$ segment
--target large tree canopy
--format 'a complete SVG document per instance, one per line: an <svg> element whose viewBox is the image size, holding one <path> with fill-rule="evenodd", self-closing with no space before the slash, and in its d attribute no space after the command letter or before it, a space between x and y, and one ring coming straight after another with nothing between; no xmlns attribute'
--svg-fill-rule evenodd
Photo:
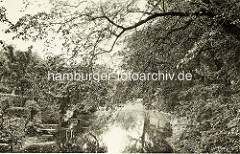
<svg viewBox="0 0 240 154"><path fill-rule="evenodd" d="M16 38L20 38L24 40L32 39L35 40L48 38L46 41L50 42L59 37L58 39L64 40L63 47L75 55L81 52L87 52L91 59L99 54L112 51L117 44L126 36L135 29L144 27L158 22L163 25L167 22L172 22L172 27L167 26L162 27L161 31L170 33L184 29L192 24L201 24L211 26L225 26L227 31L235 35L239 38L239 2L236 0L232 2L223 0L219 1L215 0L207 1L178 1L164 0L160 1L154 0L147 0L149 1L139 0L125 1L121 2L115 1L57 1L51 0L51 12L41 12L35 15L26 15L20 18L16 24L11 23L6 17L6 10L2 7L1 21L10 23L10 27L6 32L16 32ZM57 32L61 35L56 35Z"/></svg>

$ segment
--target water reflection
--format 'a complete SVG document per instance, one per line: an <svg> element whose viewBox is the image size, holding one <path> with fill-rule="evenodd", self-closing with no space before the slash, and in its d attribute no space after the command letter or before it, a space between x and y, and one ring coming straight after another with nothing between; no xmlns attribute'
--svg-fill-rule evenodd
<svg viewBox="0 0 240 154"><path fill-rule="evenodd" d="M128 103L122 108L115 111L115 119L108 124L108 129L102 134L100 136L102 144L107 147L107 151L111 153L132 152L171 152L171 148L167 142L166 138L171 136L171 129L169 123L169 118L167 115L151 110L146 110L142 103L138 101L132 103Z"/></svg>
<svg viewBox="0 0 240 154"><path fill-rule="evenodd" d="M100 110L94 113L89 115L81 114L76 116L75 120L71 118L72 121L75 121L76 125L74 126L70 124L69 125L70 130L66 131L62 131L58 136L57 142L60 147L62 152L93 152L91 153L100 152L118 153L145 152L172 152L172 149L166 139L172 135L172 131L170 125L170 117L167 115L154 110L147 110L144 105L140 102L142 102L139 98L138 100L124 104L124 106L115 110Z"/></svg>
<svg viewBox="0 0 240 154"><path fill-rule="evenodd" d="M172 129L170 125L170 116L155 110L149 110L143 105L141 99L139 99L129 102L114 110L109 110L103 109L96 112L89 112L82 110L76 110L67 111L65 116L63 116L63 121L61 125L57 124L43 124L36 133L31 136L27 136L24 140L20 151L25 152L32 152L36 151L47 152L66 152L89 153L87 152L96 153L103 153L107 152L112 153L136 153L140 152L147 153L164 153L173 151L167 139L172 136Z"/></svg>
<svg viewBox="0 0 240 154"><path fill-rule="evenodd" d="M103 143L107 146L107 151L110 153L119 153L125 150L126 149L127 139L128 141L127 131L120 126L114 125L109 128L108 132L104 133L103 136L103 140L102 138Z"/></svg>

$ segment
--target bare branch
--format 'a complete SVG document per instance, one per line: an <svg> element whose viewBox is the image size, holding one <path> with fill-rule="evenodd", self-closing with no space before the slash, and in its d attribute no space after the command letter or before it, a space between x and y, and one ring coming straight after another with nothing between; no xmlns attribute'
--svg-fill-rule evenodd
<svg viewBox="0 0 240 154"><path fill-rule="evenodd" d="M93 49L91 54L90 67L93 67L91 66L93 62L93 61L96 56L96 52L95 54L97 47L98 44L101 40L101 34L100 34L97 39L95 43L94 44Z"/></svg>
<svg viewBox="0 0 240 154"><path fill-rule="evenodd" d="M164 14L166 12L165 9L165 0L162 0L162 7Z"/></svg>
<svg viewBox="0 0 240 154"><path fill-rule="evenodd" d="M59 25L63 24L66 24L75 20L81 17L87 16L89 15L84 14L80 14L80 15L73 17L69 19L64 22L51 22L48 24L52 25L56 24L54 25L61 24Z"/></svg>
<svg viewBox="0 0 240 154"><path fill-rule="evenodd" d="M192 15L194 15L198 17L199 16L207 16L212 17L215 15L211 12L204 11L201 11L193 13L187 12L173 12L157 13L152 14L154 15L149 16L145 19L140 21L133 25L126 28L124 29L126 30L130 30L138 27L151 20L159 17L170 16L186 17L188 17Z"/></svg>
<svg viewBox="0 0 240 154"><path fill-rule="evenodd" d="M108 18L108 21L117 27L122 29L122 31L117 35L115 40L112 45L110 50L104 50L102 49L103 52L97 53L100 54L107 53L112 51L116 43L120 37L124 33L129 30L131 30L140 26L155 18L167 16L187 17L188 17L192 15L199 16L211 16L212 18L213 14L211 12L207 12L201 11L199 12L192 13L186 12L187 13L181 12L170 12L160 13L156 13L150 16L145 19L138 22L132 26L126 27L126 28L122 26L118 25L113 22ZM172 32L187 28L190 24L191 24L192 20L190 20L186 22L184 26L174 29L172 29ZM104 15L102 18L106 18Z"/></svg>
<svg viewBox="0 0 240 154"><path fill-rule="evenodd" d="M105 19L110 23L118 28L122 29L126 29L122 26L117 24L108 17L106 16L100 16L98 17L92 17L92 20L101 19Z"/></svg>
<svg viewBox="0 0 240 154"><path fill-rule="evenodd" d="M152 15L152 13L150 12L138 10L128 10L129 13L139 13L143 14Z"/></svg>
<svg viewBox="0 0 240 154"><path fill-rule="evenodd" d="M125 31L126 30L122 30L116 37L110 49L111 50L107 50L101 49L103 52L96 53L96 55L98 55L111 52L113 49L115 45L118 40L123 34Z"/></svg>
<svg viewBox="0 0 240 154"><path fill-rule="evenodd" d="M76 5L72 5L66 2L61 4L62 5L64 6L77 8L83 3L88 2L86 1L82 1L80 2Z"/></svg>

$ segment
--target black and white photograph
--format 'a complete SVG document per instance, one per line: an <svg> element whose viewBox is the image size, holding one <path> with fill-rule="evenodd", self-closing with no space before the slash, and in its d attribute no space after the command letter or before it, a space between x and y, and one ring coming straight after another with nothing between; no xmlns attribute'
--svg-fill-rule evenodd
<svg viewBox="0 0 240 154"><path fill-rule="evenodd" d="M0 0L0 153L240 153L240 0Z"/></svg>

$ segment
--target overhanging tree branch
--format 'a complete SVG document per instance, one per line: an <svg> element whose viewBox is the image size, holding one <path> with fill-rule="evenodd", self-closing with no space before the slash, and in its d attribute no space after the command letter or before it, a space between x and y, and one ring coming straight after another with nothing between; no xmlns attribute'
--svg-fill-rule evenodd
<svg viewBox="0 0 240 154"><path fill-rule="evenodd" d="M207 11L202 10L197 12L192 13L188 12L169 12L159 13L155 13L152 15L147 17L146 19L142 20L131 26L124 28L126 30L130 30L138 27L149 21L159 17L170 16L184 17L195 16L197 17L202 16L206 16L211 17L211 18L215 16L212 12L209 12Z"/></svg>
<svg viewBox="0 0 240 154"><path fill-rule="evenodd" d="M101 49L103 51L96 54L97 55L98 55L111 52L113 49L115 45L118 40L123 34L125 31L126 30L122 30L116 37L110 49L111 50L107 50Z"/></svg>
<svg viewBox="0 0 240 154"><path fill-rule="evenodd" d="M207 16L207 17L211 18L215 16L215 14L210 11L206 10L201 10L194 12L188 11L190 12L178 12L174 11L166 12L166 10L162 12L149 14L148 15L146 18L139 21L132 25L128 26L124 26L110 18L104 11L103 7L100 4L100 7L102 15L98 16L94 16L93 14L89 13L83 13L76 15L76 16L62 22L50 22L49 24L50 26L56 24L62 24L64 25L68 23L73 23L77 20L85 20L89 22L99 20L101 21L101 19L106 20L106 22L110 23L116 30L110 32L115 38L115 39L109 50L106 50L102 49L103 52L99 52L98 54L102 53L111 52L119 39L126 31L129 31L136 28L141 26L148 22L161 17L168 17L166 16L175 17L180 17L185 18L194 16L195 17ZM89 34L89 38L90 36L92 34ZM104 38L104 36L100 36L103 38ZM191 22L190 20L189 25ZM104 31L104 29L101 30Z"/></svg>
<svg viewBox="0 0 240 154"><path fill-rule="evenodd" d="M145 19L141 20L133 25L128 27L125 27L117 24L106 16L98 17L99 18L105 18L109 22L118 28L122 29L122 30L116 37L116 38L111 47L110 50L102 50L104 51L98 54L109 52L111 52L112 51L116 43L120 37L121 36L127 31L134 29L148 22L149 21L159 17L171 16L182 17L187 17L194 16L198 17L203 16L211 17L211 18L215 16L212 12L207 11L203 10L200 11L192 13L188 12L172 12L154 13L154 14L149 16ZM180 27L176 29L174 29L174 31L178 31L178 30L186 28L191 24L192 20L190 20L182 27Z"/></svg>

